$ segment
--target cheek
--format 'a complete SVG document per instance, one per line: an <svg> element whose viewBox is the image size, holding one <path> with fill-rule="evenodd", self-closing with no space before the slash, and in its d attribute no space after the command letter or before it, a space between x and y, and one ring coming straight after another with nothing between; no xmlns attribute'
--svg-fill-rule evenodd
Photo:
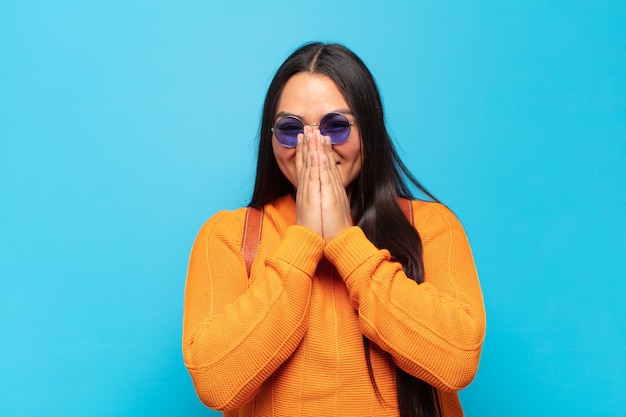
<svg viewBox="0 0 626 417"><path fill-rule="evenodd" d="M361 143L359 135L350 138L347 142L334 148L336 153L339 158L341 165L340 170L345 187L348 187L360 174L362 166Z"/></svg>
<svg viewBox="0 0 626 417"><path fill-rule="evenodd" d="M352 137L345 143L345 147L342 151L342 156L346 162L352 163L352 164L360 166L361 162L361 145L362 147L360 136L357 134Z"/></svg>
<svg viewBox="0 0 626 417"><path fill-rule="evenodd" d="M296 171L294 157L295 159L295 148L286 148L277 143L274 139L272 144L273 148L274 156L278 166L283 174L291 183L295 185L296 177Z"/></svg>

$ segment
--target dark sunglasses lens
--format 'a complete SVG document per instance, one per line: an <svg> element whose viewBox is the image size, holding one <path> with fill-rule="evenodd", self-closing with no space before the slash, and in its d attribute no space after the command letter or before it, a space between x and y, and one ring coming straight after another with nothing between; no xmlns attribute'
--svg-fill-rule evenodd
<svg viewBox="0 0 626 417"><path fill-rule="evenodd" d="M332 144L340 144L346 141L350 134L351 129L351 125L348 119L344 115L337 113L331 113L323 117L320 123L320 132L325 136L330 136Z"/></svg>
<svg viewBox="0 0 626 417"><path fill-rule="evenodd" d="M297 135L304 132L304 126L302 122L298 119L294 117L288 116L279 120L276 124L274 130L277 139L283 146L288 147L295 147L297 143Z"/></svg>

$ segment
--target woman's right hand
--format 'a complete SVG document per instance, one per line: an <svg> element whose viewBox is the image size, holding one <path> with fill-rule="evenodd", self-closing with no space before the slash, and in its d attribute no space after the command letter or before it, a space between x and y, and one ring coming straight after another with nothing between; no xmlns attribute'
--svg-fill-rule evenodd
<svg viewBox="0 0 626 417"><path fill-rule="evenodd" d="M295 162L297 175L296 206L296 224L307 227L321 236L323 236L321 204L320 165L321 154L316 140L311 127L306 126L303 134L298 135L298 142L296 146L296 153Z"/></svg>

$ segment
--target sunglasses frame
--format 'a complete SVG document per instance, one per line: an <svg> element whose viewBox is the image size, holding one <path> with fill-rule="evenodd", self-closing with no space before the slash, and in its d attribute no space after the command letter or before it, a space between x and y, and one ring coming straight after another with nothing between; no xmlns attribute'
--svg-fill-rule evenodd
<svg viewBox="0 0 626 417"><path fill-rule="evenodd" d="M282 135L282 133L277 134L277 131L281 131L281 129L276 127L280 122L286 119L291 119L298 122L301 126L302 132L298 131L296 135L304 132L304 128L307 126L319 126L323 136L329 136L331 139L331 144L336 145L344 143L350 135L352 126L357 122L355 121L349 121L345 114L337 112L331 112L322 117L319 123L311 124L305 124L298 116L288 115L283 117L277 121L271 129L280 144L287 148L292 148L296 147L296 142L292 141L285 143L279 139L279 135ZM341 116L347 122L347 133L345 138L340 141L334 142L332 134L327 134L321 129L324 121L337 116ZM293 142L293 145L289 144Z"/></svg>

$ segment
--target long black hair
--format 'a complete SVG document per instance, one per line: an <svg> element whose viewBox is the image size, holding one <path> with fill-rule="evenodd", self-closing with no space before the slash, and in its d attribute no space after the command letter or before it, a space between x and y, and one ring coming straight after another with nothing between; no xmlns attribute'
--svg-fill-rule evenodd
<svg viewBox="0 0 626 417"><path fill-rule="evenodd" d="M272 128L278 102L284 86L291 77L302 72L322 74L332 79L346 100L355 117L362 142L361 148L362 164L361 170L351 187L351 210L354 221L376 247L388 249L396 261L401 263L407 276L419 283L423 282L424 276L421 239L418 233L405 216L398 204L398 197L413 198L409 184L421 191L430 199L437 201L415 178L399 158L384 124L384 114L379 92L372 74L358 56L344 46L337 44L309 43L302 46L290 55L277 71L269 87L264 104L259 136L259 146L255 186L249 206L259 207L277 198L295 191L294 187L282 173L274 157L272 146ZM396 367L396 374L399 408L401 417L441 417L441 410L437 390L429 384ZM365 353L371 380L377 393L378 389L375 382L369 354L369 340L364 337Z"/></svg>

